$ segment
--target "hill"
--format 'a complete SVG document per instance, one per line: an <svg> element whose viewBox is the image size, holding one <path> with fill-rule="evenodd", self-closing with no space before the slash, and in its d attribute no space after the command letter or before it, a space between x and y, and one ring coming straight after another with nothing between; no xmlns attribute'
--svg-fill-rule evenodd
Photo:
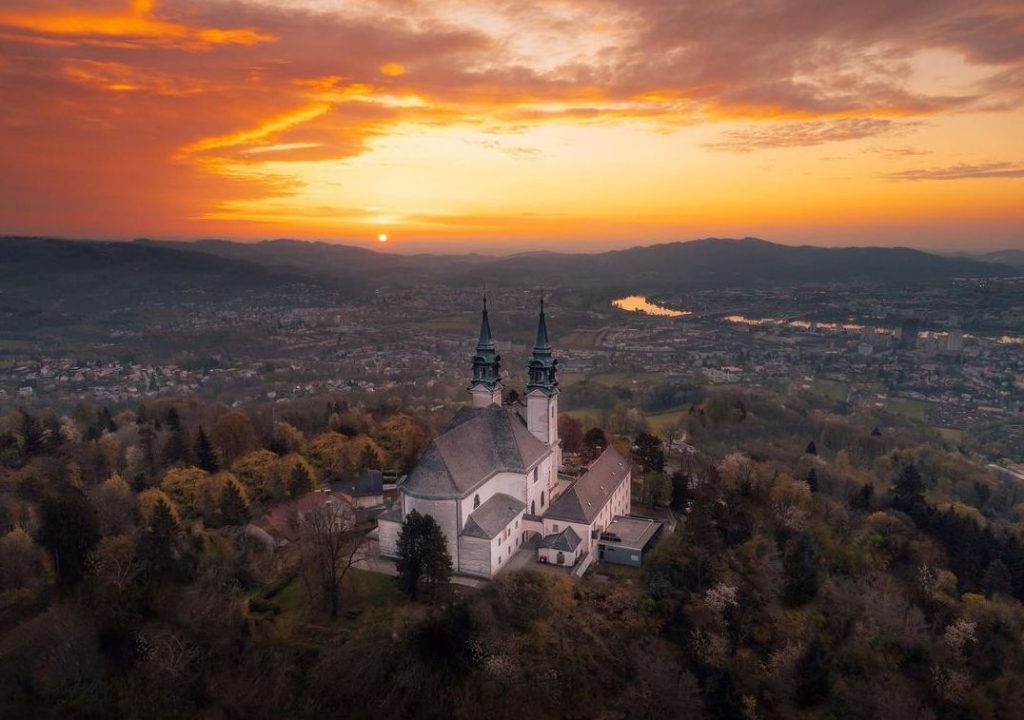
<svg viewBox="0 0 1024 720"><path fill-rule="evenodd" d="M855 282L928 284L963 277L1006 276L1014 273L1010 267L994 262L958 257L944 257L908 248L786 246L753 238L735 239L708 239L661 244L593 254L583 253L534 252L496 258L477 255L390 255L356 247L318 242L279 240L248 244L209 240L189 244L144 242L148 245L185 249L277 268L288 267L312 274L384 284L419 282L441 282L459 286L480 284L482 278L495 285L517 285L527 276L537 284L599 288L615 291L637 287L660 289L743 286L784 286L815 282Z"/></svg>

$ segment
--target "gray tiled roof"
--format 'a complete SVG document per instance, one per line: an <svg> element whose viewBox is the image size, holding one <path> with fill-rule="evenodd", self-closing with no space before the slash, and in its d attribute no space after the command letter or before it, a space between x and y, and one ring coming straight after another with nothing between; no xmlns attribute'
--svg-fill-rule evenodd
<svg viewBox="0 0 1024 720"><path fill-rule="evenodd" d="M530 433L517 415L497 405L482 408L465 408L458 412L446 430L431 443L402 487L402 491L419 498L436 499L463 498L496 472L524 473L552 451Z"/></svg>
<svg viewBox="0 0 1024 720"><path fill-rule="evenodd" d="M555 518L589 525L596 517L625 476L630 472L631 463L612 447L608 447L592 465L589 470L555 500L544 514L544 518Z"/></svg>
<svg viewBox="0 0 1024 720"><path fill-rule="evenodd" d="M572 552L579 546L581 539L571 526L569 526L559 533L546 536L541 543L540 547Z"/></svg>
<svg viewBox="0 0 1024 720"><path fill-rule="evenodd" d="M336 490L354 497L360 497L381 495L383 491L383 478L381 470L365 469L355 481L345 481L337 483L332 483L331 489Z"/></svg>
<svg viewBox="0 0 1024 720"><path fill-rule="evenodd" d="M525 509L525 504L517 499L502 493L498 493L491 497L470 514L462 534L487 539L493 539L518 515Z"/></svg>

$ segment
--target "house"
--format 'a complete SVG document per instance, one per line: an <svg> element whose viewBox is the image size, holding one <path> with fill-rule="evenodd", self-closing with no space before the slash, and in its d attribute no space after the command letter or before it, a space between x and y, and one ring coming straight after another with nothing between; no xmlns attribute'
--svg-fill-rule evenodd
<svg viewBox="0 0 1024 720"><path fill-rule="evenodd" d="M618 516L612 521L599 536L597 541L598 559L603 562L641 567L644 553L656 543L663 528L663 524L652 519Z"/></svg>

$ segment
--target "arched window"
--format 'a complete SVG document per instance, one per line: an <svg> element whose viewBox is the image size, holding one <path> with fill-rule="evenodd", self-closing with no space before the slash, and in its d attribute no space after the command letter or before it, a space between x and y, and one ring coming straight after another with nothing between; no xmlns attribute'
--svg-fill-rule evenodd
<svg viewBox="0 0 1024 720"><path fill-rule="evenodd" d="M565 563L565 557L563 552L560 550L557 554L557 564L562 565L566 564Z"/></svg>
<svg viewBox="0 0 1024 720"><path fill-rule="evenodd" d="M542 490L541 497L541 503L542 509L545 505L545 494Z"/></svg>
<svg viewBox="0 0 1024 720"><path fill-rule="evenodd" d="M531 515L535 515L536 514L535 507L535 501L531 501Z"/></svg>
<svg viewBox="0 0 1024 720"><path fill-rule="evenodd" d="M478 493L474 498L474 506L473 504L474 509L478 508L480 504L480 500L479 495Z"/></svg>

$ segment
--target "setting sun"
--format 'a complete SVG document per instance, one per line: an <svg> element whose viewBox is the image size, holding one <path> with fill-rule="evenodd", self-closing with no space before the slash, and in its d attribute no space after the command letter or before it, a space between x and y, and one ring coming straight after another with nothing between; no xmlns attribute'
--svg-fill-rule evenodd
<svg viewBox="0 0 1024 720"><path fill-rule="evenodd" d="M389 238L387 234L383 233L382 233L378 235L377 239L379 243L384 243L388 242Z"/></svg>

